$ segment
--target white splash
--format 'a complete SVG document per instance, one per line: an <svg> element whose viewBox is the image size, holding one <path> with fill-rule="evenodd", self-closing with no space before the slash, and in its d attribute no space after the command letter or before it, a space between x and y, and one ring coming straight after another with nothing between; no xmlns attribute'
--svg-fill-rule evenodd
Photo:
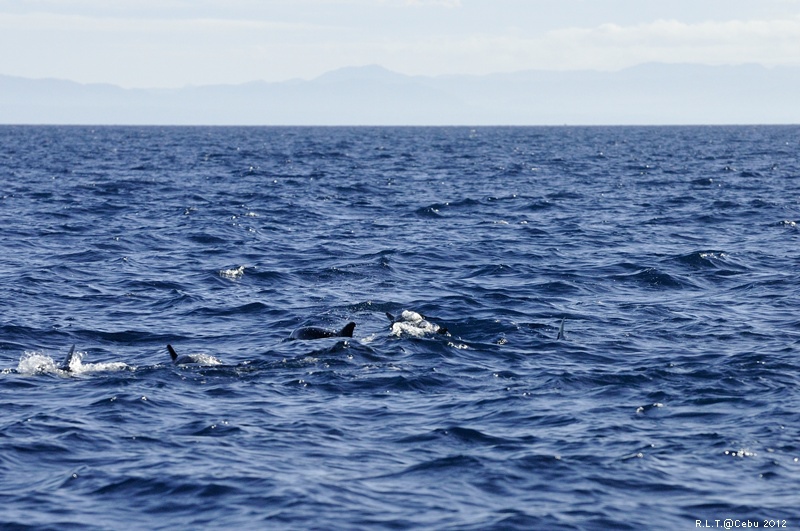
<svg viewBox="0 0 800 531"><path fill-rule="evenodd" d="M125 370L131 368L125 362L108 362L86 363L83 362L83 353L80 353L72 358L69 368L71 373L75 375L97 372L109 372Z"/></svg>
<svg viewBox="0 0 800 531"><path fill-rule="evenodd" d="M198 353L200 354L189 354L180 356L173 364L181 366L186 365L198 365L205 366L222 365L222 361L209 354Z"/></svg>
<svg viewBox="0 0 800 531"><path fill-rule="evenodd" d="M18 362L17 373L25 375L32 375L48 373L55 374L67 374L67 371L63 371L59 368L59 364L50 357L40 352L25 351ZM80 357L77 354L75 358Z"/></svg>
<svg viewBox="0 0 800 531"><path fill-rule="evenodd" d="M194 358L196 364L203 365L222 365L222 361L215 357L211 355L207 354L192 354L191 357Z"/></svg>
<svg viewBox="0 0 800 531"><path fill-rule="evenodd" d="M242 277L246 268L243 264L237 268L222 270L219 271L219 275L224 278L227 278L232 280L236 280Z"/></svg>
<svg viewBox="0 0 800 531"><path fill-rule="evenodd" d="M404 334L416 337L423 337L426 335L439 333L440 328L438 325L429 322L420 314L414 311L404 310L401 314L400 319L391 324L391 334L399 337Z"/></svg>
<svg viewBox="0 0 800 531"><path fill-rule="evenodd" d="M62 376L76 375L97 372L104 372L125 370L131 368L125 362L110 362L84 363L83 358L86 352L75 352L70 361L69 367L62 368L60 363L49 356L40 352L36 352L26 351L20 359L16 371L20 374L26 375L49 374L54 374Z"/></svg>

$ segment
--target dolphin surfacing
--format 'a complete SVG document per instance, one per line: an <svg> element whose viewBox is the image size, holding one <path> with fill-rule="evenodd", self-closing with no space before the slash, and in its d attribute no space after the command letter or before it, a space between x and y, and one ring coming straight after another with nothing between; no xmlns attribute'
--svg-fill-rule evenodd
<svg viewBox="0 0 800 531"><path fill-rule="evenodd" d="M169 353L171 357L173 364L178 364L178 360L181 359L171 344L168 344L167 347Z"/></svg>
<svg viewBox="0 0 800 531"><path fill-rule="evenodd" d="M210 355L200 354L178 355L172 345L168 344L167 346L173 365L186 365L190 364L203 365L221 365L222 363L216 358Z"/></svg>
<svg viewBox="0 0 800 531"><path fill-rule="evenodd" d="M71 364L75 356L75 345L73 344L69 352L62 363L58 368L63 371L67 372L71 372Z"/></svg>
<svg viewBox="0 0 800 531"><path fill-rule="evenodd" d="M309 340L336 337L353 337L353 334L356 323L351 321L340 330L331 330L312 326L299 328L293 331L289 338L291 340Z"/></svg>

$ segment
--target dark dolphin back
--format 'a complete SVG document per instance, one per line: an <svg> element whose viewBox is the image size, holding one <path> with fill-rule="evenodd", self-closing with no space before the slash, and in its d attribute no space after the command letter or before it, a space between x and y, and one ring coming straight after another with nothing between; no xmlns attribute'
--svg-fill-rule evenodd
<svg viewBox="0 0 800 531"><path fill-rule="evenodd" d="M294 340L309 340L336 337L352 337L354 329L356 325L354 322L350 322L339 331L326 329L317 327L302 327L293 331L289 339Z"/></svg>

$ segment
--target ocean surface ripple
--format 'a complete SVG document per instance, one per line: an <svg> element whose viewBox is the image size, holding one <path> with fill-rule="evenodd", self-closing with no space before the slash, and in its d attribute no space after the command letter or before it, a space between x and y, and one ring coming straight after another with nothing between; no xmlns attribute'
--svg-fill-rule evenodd
<svg viewBox="0 0 800 531"><path fill-rule="evenodd" d="M327 529L685 529L722 519L800 526L800 127L326 128L82 127L2 126L0 213L2 217L0 375L0 529L196 529L200 528ZM338 329L355 321L354 337L288 341L291 331L302 325ZM206 364L172 365L166 344L183 354L205 355ZM420 317L393 326L387 315ZM77 353L66 368L62 363L72 344Z"/></svg>

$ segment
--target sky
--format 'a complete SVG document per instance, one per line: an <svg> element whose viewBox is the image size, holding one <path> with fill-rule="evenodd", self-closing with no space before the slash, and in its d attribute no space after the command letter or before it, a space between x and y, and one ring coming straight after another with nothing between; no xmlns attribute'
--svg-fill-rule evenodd
<svg viewBox="0 0 800 531"><path fill-rule="evenodd" d="M0 74L31 78L60 78L85 83L109 83L128 88L175 88L194 85L235 84L259 80L271 82L300 78L309 79L342 67L376 64L406 75L484 74L525 70L590 70L613 71L649 62L731 65L755 63L767 66L800 66L800 0L0 0Z"/></svg>

